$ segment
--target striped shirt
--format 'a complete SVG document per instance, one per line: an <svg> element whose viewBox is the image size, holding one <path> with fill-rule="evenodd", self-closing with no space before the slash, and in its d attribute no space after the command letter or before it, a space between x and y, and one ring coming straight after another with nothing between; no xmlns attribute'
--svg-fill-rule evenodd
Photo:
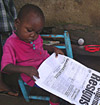
<svg viewBox="0 0 100 105"><path fill-rule="evenodd" d="M14 21L17 16L16 10L13 0L0 0L0 33L3 33L8 32L14 30Z"/></svg>

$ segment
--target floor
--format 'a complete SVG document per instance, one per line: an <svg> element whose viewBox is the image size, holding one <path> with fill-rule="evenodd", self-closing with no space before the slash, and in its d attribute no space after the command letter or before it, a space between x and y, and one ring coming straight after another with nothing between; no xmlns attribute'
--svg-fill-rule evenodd
<svg viewBox="0 0 100 105"><path fill-rule="evenodd" d="M34 100L30 100L30 102L26 102L21 94L19 95L21 96L16 97L5 95L0 95L0 105L28 105L26 104L31 105L49 105L49 102L47 101ZM47 95L50 94L45 91L40 89L35 90L37 89L33 89L36 91L31 94L36 94L37 90L39 94ZM72 105L67 102L63 100L61 101L61 105ZM37 93L37 95L38 95L38 94Z"/></svg>

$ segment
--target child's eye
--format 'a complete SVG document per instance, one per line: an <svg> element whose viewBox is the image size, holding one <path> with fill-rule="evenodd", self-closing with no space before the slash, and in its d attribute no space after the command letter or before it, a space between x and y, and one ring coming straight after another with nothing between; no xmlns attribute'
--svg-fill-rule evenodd
<svg viewBox="0 0 100 105"><path fill-rule="evenodd" d="M39 32L36 32L36 34L39 34Z"/></svg>
<svg viewBox="0 0 100 105"><path fill-rule="evenodd" d="M32 30L28 29L27 30L28 32L32 32Z"/></svg>

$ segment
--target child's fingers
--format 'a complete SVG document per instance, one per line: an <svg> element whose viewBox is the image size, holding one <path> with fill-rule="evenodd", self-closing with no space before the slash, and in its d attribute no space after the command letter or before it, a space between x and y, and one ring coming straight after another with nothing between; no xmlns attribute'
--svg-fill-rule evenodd
<svg viewBox="0 0 100 105"><path fill-rule="evenodd" d="M37 81L34 79L33 77L33 81Z"/></svg>
<svg viewBox="0 0 100 105"><path fill-rule="evenodd" d="M61 51L61 55L64 55L63 51L62 53Z"/></svg>
<svg viewBox="0 0 100 105"><path fill-rule="evenodd" d="M36 81L38 79L40 79L35 76L33 76L33 80Z"/></svg>
<svg viewBox="0 0 100 105"><path fill-rule="evenodd" d="M37 71L34 76L38 78L40 78L39 75L38 71Z"/></svg>
<svg viewBox="0 0 100 105"><path fill-rule="evenodd" d="M58 54L58 53L55 54L57 58Z"/></svg>
<svg viewBox="0 0 100 105"><path fill-rule="evenodd" d="M57 51L59 52L56 52L56 56L57 58L58 54L64 55L65 54L61 51Z"/></svg>

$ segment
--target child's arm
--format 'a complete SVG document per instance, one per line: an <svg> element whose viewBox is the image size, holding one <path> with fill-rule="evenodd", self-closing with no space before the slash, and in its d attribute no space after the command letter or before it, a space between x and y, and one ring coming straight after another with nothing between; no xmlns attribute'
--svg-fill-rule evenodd
<svg viewBox="0 0 100 105"><path fill-rule="evenodd" d="M51 52L55 52L56 54L57 57L59 53L60 54L64 55L63 51L59 49L58 48L51 45L43 45L43 48L48 51Z"/></svg>
<svg viewBox="0 0 100 105"><path fill-rule="evenodd" d="M8 65L4 67L3 71L5 72L12 73L24 73L29 76L35 81L35 78L34 80L33 75L39 78L39 76L38 72L34 67L30 66L21 66L10 64L8 64Z"/></svg>

